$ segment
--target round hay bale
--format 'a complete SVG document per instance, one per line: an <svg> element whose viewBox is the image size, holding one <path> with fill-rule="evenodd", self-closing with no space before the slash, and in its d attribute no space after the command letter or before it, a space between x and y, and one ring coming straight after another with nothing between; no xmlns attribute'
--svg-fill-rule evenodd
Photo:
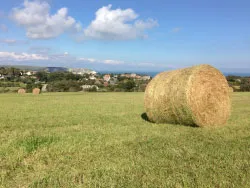
<svg viewBox="0 0 250 188"><path fill-rule="evenodd" d="M36 95L40 94L40 89L38 88L34 88L32 92L35 96Z"/></svg>
<svg viewBox="0 0 250 188"><path fill-rule="evenodd" d="M231 93L235 92L234 91L233 87L229 87L229 92Z"/></svg>
<svg viewBox="0 0 250 188"><path fill-rule="evenodd" d="M18 94L25 94L26 92L26 90L21 88L22 89L18 89Z"/></svg>
<svg viewBox="0 0 250 188"><path fill-rule="evenodd" d="M210 126L222 125L226 123L230 115L231 107L231 103L229 93L227 80L221 72L215 68L209 65L199 65L188 68L161 73L151 80L146 89L145 93L144 104L149 121L157 123L168 123L192 125L196 125L201 127Z"/></svg>

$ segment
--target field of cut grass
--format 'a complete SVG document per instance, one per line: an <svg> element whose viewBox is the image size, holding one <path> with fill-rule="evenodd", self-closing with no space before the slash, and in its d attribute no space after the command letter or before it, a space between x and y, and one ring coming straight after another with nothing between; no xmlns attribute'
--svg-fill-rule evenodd
<svg viewBox="0 0 250 188"><path fill-rule="evenodd" d="M143 103L143 93L50 93L37 96L30 94L21 95L13 94L0 94L0 170L1 174L0 187L238 187L250 187L250 93L234 93L232 97L233 105L233 113L226 127L214 128L197 128L180 125L164 124L153 124L146 121L142 118L144 112Z"/></svg>

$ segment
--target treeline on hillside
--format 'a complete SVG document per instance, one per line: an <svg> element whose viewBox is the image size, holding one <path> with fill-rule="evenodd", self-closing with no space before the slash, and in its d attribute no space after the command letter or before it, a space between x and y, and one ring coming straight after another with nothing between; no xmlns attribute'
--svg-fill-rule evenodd
<svg viewBox="0 0 250 188"><path fill-rule="evenodd" d="M235 90L233 91L249 92L250 90L250 77L244 77L238 76L230 75L226 77L229 85L231 87Z"/></svg>
<svg viewBox="0 0 250 188"><path fill-rule="evenodd" d="M93 75L89 74L85 74L81 75L68 72L55 72L51 73L43 71L33 72L30 76L26 71L14 68L6 68L0 67L0 92L16 92L20 88L24 88L28 92L32 92L32 88L38 88L42 89L46 84L46 91L51 92L68 92L87 91L91 92L102 91L113 91L117 92L121 91L128 92L141 91L145 91L146 86L149 81L147 80L138 80L131 78L122 77L120 74L116 76L110 73L110 80L106 81L103 79L104 75L100 74L95 74L93 80ZM86 88L82 86L88 86Z"/></svg>
<svg viewBox="0 0 250 188"><path fill-rule="evenodd" d="M12 67L0 67L0 75L7 75L11 77L21 76L21 75L23 71L19 69Z"/></svg>
<svg viewBox="0 0 250 188"><path fill-rule="evenodd" d="M105 81L102 79L104 75L101 74L97 75L95 80L90 79L91 75L87 74L81 75L76 75L69 72L60 72L50 73L42 72L38 72L36 75L38 80L41 82L44 82L48 84L47 87L47 91L50 92L68 92L80 91L84 89L82 87L83 85L94 86L83 90L87 91L91 92L100 91L112 91L119 92L123 91L126 92L141 91L145 91L146 86L148 82L147 81L135 80L131 78L126 78L119 75L118 76L115 82L112 78L105 86ZM115 75L111 74L111 79L113 75L114 76Z"/></svg>
<svg viewBox="0 0 250 188"><path fill-rule="evenodd" d="M24 88L27 92L31 92L33 88L38 88L42 89L46 84L46 91L51 92L72 92L83 91L96 92L94 91L129 92L144 91L147 85L150 80L143 80L124 76L120 75L109 74L110 78L108 81L104 79L104 75L100 74L93 75L89 74L84 74L80 75L69 72L55 72L51 73L43 71L35 72L30 73L30 72L11 67L0 67L0 92L16 92L20 88ZM230 75L226 77L229 85L231 87L236 91L250 91L250 77L243 77Z"/></svg>

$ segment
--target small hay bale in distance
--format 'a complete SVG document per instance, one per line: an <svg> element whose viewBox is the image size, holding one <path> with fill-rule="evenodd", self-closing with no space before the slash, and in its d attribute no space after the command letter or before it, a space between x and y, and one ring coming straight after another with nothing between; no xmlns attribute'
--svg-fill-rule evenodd
<svg viewBox="0 0 250 188"><path fill-rule="evenodd" d="M26 90L22 88L21 88L19 89L18 90L18 94L25 94L26 92Z"/></svg>
<svg viewBox="0 0 250 188"><path fill-rule="evenodd" d="M35 96L36 95L40 94L40 89L38 88L34 88L32 92Z"/></svg>
<svg viewBox="0 0 250 188"><path fill-rule="evenodd" d="M193 67L160 73L154 78L151 81L146 88L144 100L144 104L149 121L157 123L168 123L179 124L194 125L202 127L211 126L224 125L227 121L230 115L231 108L231 104L227 80L221 72L215 68L209 65L199 65Z"/></svg>
<svg viewBox="0 0 250 188"><path fill-rule="evenodd" d="M231 93L235 92L234 91L233 87L229 87L229 92Z"/></svg>

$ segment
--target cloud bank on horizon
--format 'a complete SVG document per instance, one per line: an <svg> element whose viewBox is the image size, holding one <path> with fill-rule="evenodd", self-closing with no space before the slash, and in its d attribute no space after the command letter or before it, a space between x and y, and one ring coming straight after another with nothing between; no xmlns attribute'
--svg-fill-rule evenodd
<svg viewBox="0 0 250 188"><path fill-rule="evenodd" d="M34 49L37 50L42 50L40 54L36 53L26 53L4 52L0 52L0 63L2 62L6 62L7 64L22 65L37 65L33 63L35 62L39 63L43 63L38 65L49 66L56 66L69 67L67 68L73 67L77 67L88 66L88 68L93 68L99 70L103 70L107 71L112 70L120 71L121 70L118 66L125 65L127 66L122 70L129 70L140 69L145 71L145 68L161 68L168 69L173 68L163 64L145 63L134 63L126 62L119 60L107 59L103 59L87 58L81 57L79 58L72 55L67 52L66 52L59 54L49 54L46 50L44 54L42 49ZM102 68L97 68L102 66L106 66ZM59 64L57 63L60 62Z"/></svg>

